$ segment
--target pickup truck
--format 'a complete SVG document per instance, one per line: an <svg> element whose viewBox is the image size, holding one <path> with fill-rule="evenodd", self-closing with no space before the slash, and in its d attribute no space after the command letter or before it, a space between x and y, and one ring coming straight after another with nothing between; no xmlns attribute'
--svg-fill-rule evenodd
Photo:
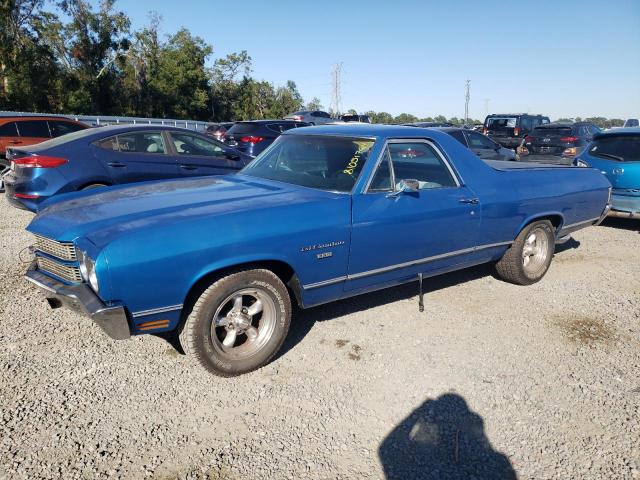
<svg viewBox="0 0 640 480"><path fill-rule="evenodd" d="M157 181L111 187L99 191L70 193L48 200L27 228L36 236L33 261L25 277L42 289L52 308L65 305L88 315L112 338L121 339L140 334L177 334L184 349L213 374L230 377L264 366L281 347L290 326L293 302L305 308L408 282L424 280L441 273L492 261L503 280L522 285L536 283L547 273L556 242L579 229L597 224L607 215L611 185L596 169L481 160L447 133L434 130L377 125L353 124L292 129L282 135L250 164L235 175Z"/></svg>

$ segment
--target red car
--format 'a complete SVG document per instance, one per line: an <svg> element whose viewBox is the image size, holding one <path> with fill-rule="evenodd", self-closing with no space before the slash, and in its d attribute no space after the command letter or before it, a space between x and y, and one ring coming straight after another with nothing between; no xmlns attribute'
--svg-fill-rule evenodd
<svg viewBox="0 0 640 480"><path fill-rule="evenodd" d="M39 143L49 139L80 130L89 128L89 126L68 118L51 116L6 116L0 118L0 157L5 157L6 147L26 146Z"/></svg>

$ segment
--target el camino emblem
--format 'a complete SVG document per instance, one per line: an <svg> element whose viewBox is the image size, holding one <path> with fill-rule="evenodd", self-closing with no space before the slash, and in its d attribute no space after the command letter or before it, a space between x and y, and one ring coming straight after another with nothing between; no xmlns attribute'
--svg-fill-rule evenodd
<svg viewBox="0 0 640 480"><path fill-rule="evenodd" d="M334 247L344 245L346 241L333 241L333 242L318 244L307 246L303 246L300 251L303 252L313 251L314 250Z"/></svg>

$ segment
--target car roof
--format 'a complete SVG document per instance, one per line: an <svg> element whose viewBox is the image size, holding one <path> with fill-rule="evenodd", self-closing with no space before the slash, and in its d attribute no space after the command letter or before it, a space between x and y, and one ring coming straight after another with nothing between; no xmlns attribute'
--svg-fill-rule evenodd
<svg viewBox="0 0 640 480"><path fill-rule="evenodd" d="M635 136L640 135L640 127L629 127L625 128L621 127L615 127L615 128L595 134L593 138L596 139L603 137L612 136Z"/></svg>
<svg viewBox="0 0 640 480"><path fill-rule="evenodd" d="M31 120L61 120L74 122L78 123L82 123L75 120L71 118L62 116L46 116L26 115L22 116L18 115L4 115L0 114L0 121L8 121Z"/></svg>
<svg viewBox="0 0 640 480"><path fill-rule="evenodd" d="M246 123L255 124L260 124L283 123L307 123L294 120L284 119L265 119L263 120L254 120L238 121L233 124L248 124Z"/></svg>
<svg viewBox="0 0 640 480"><path fill-rule="evenodd" d="M447 135L441 138L451 138L447 134L434 129L423 129L407 126L360 123L346 123L344 124L331 124L298 128L294 130L288 130L282 135L320 135L371 138L381 139L392 138L421 138L429 136Z"/></svg>
<svg viewBox="0 0 640 480"><path fill-rule="evenodd" d="M490 114L486 116L489 117L494 117L513 116L520 116L541 117L548 117L545 115L539 114L519 113L507 113L503 114Z"/></svg>

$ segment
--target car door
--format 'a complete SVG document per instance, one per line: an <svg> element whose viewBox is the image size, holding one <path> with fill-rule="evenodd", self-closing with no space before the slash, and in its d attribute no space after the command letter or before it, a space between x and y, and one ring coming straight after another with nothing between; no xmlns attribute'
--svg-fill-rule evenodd
<svg viewBox="0 0 640 480"><path fill-rule="evenodd" d="M172 131L168 133L171 139L171 146L176 158L179 175L185 176L222 175L235 172L242 168L245 164L237 152L216 141L185 132Z"/></svg>
<svg viewBox="0 0 640 480"><path fill-rule="evenodd" d="M453 264L460 265L472 260L478 236L480 217L479 201L453 170L435 144L426 140L392 140L386 144L375 172L363 194L353 196L352 219L352 238L348 273L350 281L346 282L345 289L350 291L365 290L376 286L409 280L418 274L442 269ZM419 188L414 192L400 192L401 180L417 179Z"/></svg>
<svg viewBox="0 0 640 480"><path fill-rule="evenodd" d="M8 146L23 146L35 144L48 140L51 138L48 126L47 121L43 120L21 120L16 122L18 132L20 136L19 141L13 145Z"/></svg>
<svg viewBox="0 0 640 480"><path fill-rule="evenodd" d="M468 146L470 150L482 159L493 160L506 160L506 156L501 151L501 146L484 135L471 131L465 131L464 133L467 138Z"/></svg>
<svg viewBox="0 0 640 480"><path fill-rule="evenodd" d="M95 155L108 172L114 183L124 183L169 178L174 178L179 176L175 158L168 154L166 139L161 131L132 131L98 140L95 144Z"/></svg>

